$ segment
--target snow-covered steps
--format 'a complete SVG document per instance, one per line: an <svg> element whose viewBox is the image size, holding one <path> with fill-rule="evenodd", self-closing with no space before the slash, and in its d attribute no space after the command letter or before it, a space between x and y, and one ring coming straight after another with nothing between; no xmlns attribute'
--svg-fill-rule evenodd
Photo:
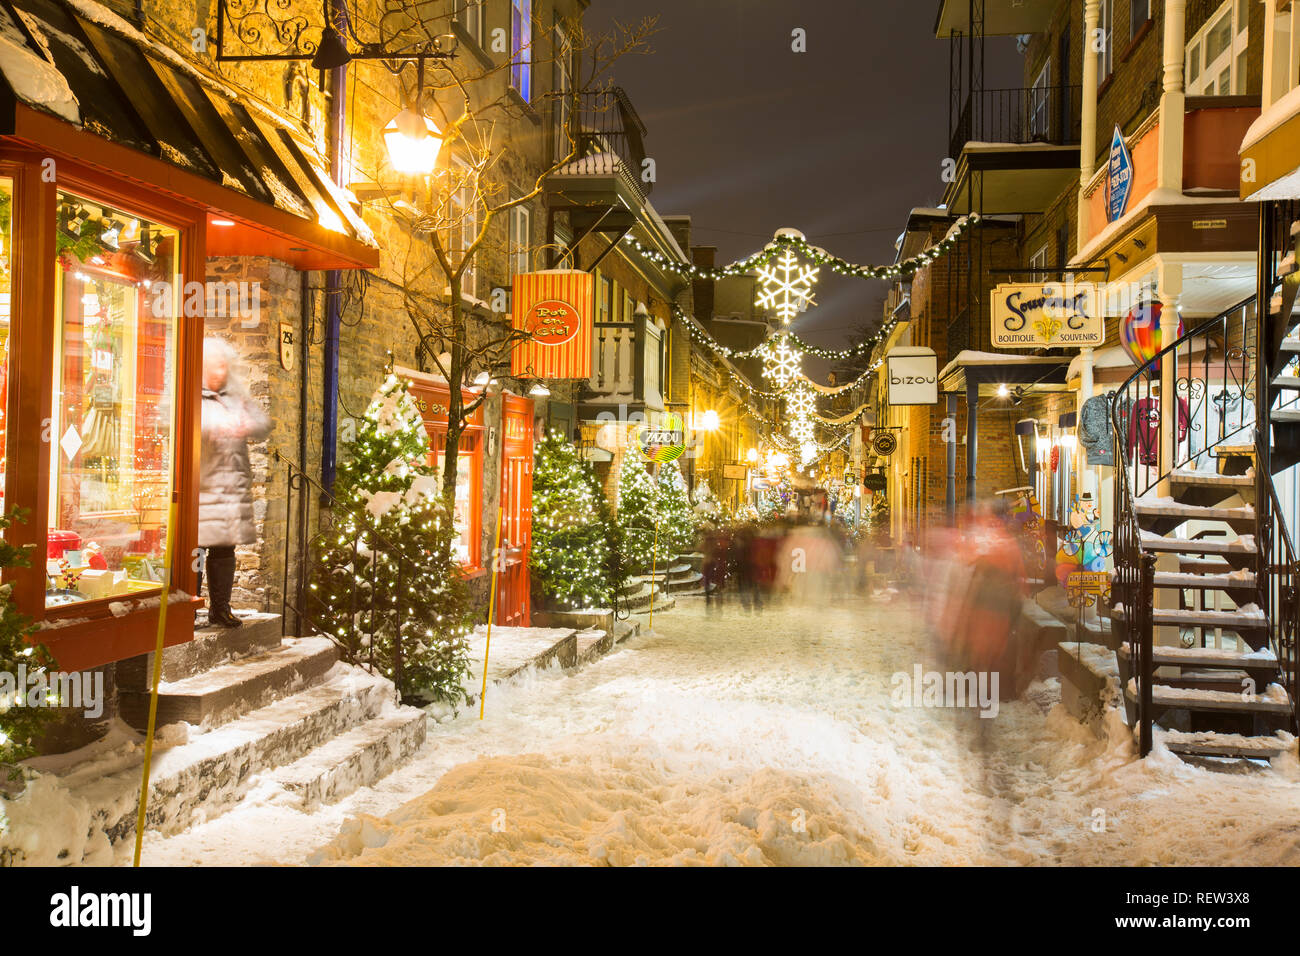
<svg viewBox="0 0 1300 956"><path fill-rule="evenodd" d="M592 629L579 632L575 635L576 647L576 665L580 666L598 658L609 651L614 643L614 633L603 629Z"/></svg>
<svg viewBox="0 0 1300 956"><path fill-rule="evenodd" d="M1153 609L1152 617L1154 625L1218 628L1239 632L1256 631L1267 628L1267 619L1261 610L1252 604L1240 608L1224 611L1185 609ZM1127 609L1118 605L1112 609L1112 619L1127 620Z"/></svg>
<svg viewBox="0 0 1300 956"><path fill-rule="evenodd" d="M1291 703L1284 689L1279 684L1269 684L1262 694L1253 694L1240 691L1229 691L1171 687L1167 685L1156 683L1151 686L1153 705L1170 709L1267 714L1289 716L1291 712ZM1126 696L1131 700L1137 700L1136 680L1130 679L1126 687Z"/></svg>
<svg viewBox="0 0 1300 956"><path fill-rule="evenodd" d="M192 735L183 743L156 747L152 764L147 827L167 833L182 831L197 819L209 819L236 803L249 788L252 775L296 761L332 738L378 716L395 695L391 682L350 665L337 664L321 683L255 710L206 733ZM143 750L139 745L107 766L101 760L73 766L59 775L61 785L89 804L93 825L103 828L112 843L134 834Z"/></svg>
<svg viewBox="0 0 1300 956"><path fill-rule="evenodd" d="M1219 458L1240 457L1253 457L1256 450L1254 443L1240 442L1236 443L1223 443L1213 446L1210 450L1211 456Z"/></svg>
<svg viewBox="0 0 1300 956"><path fill-rule="evenodd" d="M285 640L272 649L249 657L237 659L182 679L160 684L156 725L160 726L179 721L206 727L216 726L237 716L320 681L337 661L337 647L328 639L320 636ZM120 695L120 712L123 719L139 730L146 726L150 695L144 690L124 691Z"/></svg>
<svg viewBox="0 0 1300 956"><path fill-rule="evenodd" d="M1253 475L1232 475L1213 472L1174 470L1170 475L1171 483L1176 490L1181 486L1203 486L1220 487L1236 489L1253 489L1255 485L1255 479Z"/></svg>
<svg viewBox="0 0 1300 956"><path fill-rule="evenodd" d="M675 594L682 592L690 592L697 591L703 593L702 585L703 577L702 573L691 569L687 565L687 570L676 575L670 576L667 585L669 592Z"/></svg>
<svg viewBox="0 0 1300 956"><path fill-rule="evenodd" d="M1208 731L1192 732L1169 730L1156 727L1154 731L1154 739L1173 753L1190 756L1205 756L1269 760L1295 748L1295 738L1284 732L1269 736L1249 736Z"/></svg>
<svg viewBox="0 0 1300 956"><path fill-rule="evenodd" d="M1255 512L1251 506L1233 507L1220 507L1192 505L1167 499L1137 499L1134 504L1135 513L1140 517L1173 518L1183 520L1225 521L1231 523L1254 522Z"/></svg>
<svg viewBox="0 0 1300 956"><path fill-rule="evenodd" d="M1235 539L1221 538L1204 538L1193 540L1167 537L1143 531L1141 535L1141 547L1145 550L1156 552L1205 555L1254 555L1254 536L1241 536Z"/></svg>
<svg viewBox="0 0 1300 956"><path fill-rule="evenodd" d="M647 582L638 582L619 591L619 601L623 606L632 611L648 610L651 602L652 586ZM653 589L655 605L657 609L666 603L671 603L667 597L663 585L656 585Z"/></svg>
<svg viewBox="0 0 1300 956"><path fill-rule="evenodd" d="M428 719L424 711L412 707L394 706L385 712L339 735L292 763L274 770L269 778L301 797L306 807L335 802L363 786L368 786L385 776L416 752L425 741Z"/></svg>
<svg viewBox="0 0 1300 956"><path fill-rule="evenodd" d="M1278 661L1270 650L1248 652L1211 648L1186 648L1178 646L1155 645L1152 650L1152 658L1154 666L1177 666L1187 668L1228 668L1247 671L1265 671L1276 672ZM1124 642L1116 653L1122 660L1133 660L1133 650L1130 643Z"/></svg>
<svg viewBox="0 0 1300 956"><path fill-rule="evenodd" d="M1155 572L1153 584L1157 587L1187 589L1216 590L1251 589L1255 587L1255 575L1253 571L1244 570L1239 572L1209 573L1181 572ZM1112 584L1118 579L1118 573L1112 570L1111 574Z"/></svg>
<svg viewBox="0 0 1300 956"><path fill-rule="evenodd" d="M701 552L690 552L678 556L678 561L689 564L693 570L702 572L705 555Z"/></svg>
<svg viewBox="0 0 1300 956"><path fill-rule="evenodd" d="M475 689L482 687L484 652L488 657L488 678L494 682L505 680L529 668L544 668L556 661L562 667L572 667L577 663L578 645L576 638L577 631L570 628L535 628L496 626L492 627L489 648L486 628L480 624L474 631L469 640L470 686Z"/></svg>

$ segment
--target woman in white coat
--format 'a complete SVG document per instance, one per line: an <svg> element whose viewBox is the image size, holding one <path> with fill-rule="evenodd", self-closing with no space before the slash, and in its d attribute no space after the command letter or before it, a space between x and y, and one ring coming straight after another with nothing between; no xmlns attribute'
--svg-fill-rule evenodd
<svg viewBox="0 0 1300 956"><path fill-rule="evenodd" d="M266 438L273 425L268 415L249 394L236 374L237 353L227 341L209 337L204 340L202 396L202 439L199 493L199 545L204 551L199 588L206 573L208 585L209 623L226 627L241 626L230 607L235 568L235 546L256 541L252 494L252 478L248 444Z"/></svg>

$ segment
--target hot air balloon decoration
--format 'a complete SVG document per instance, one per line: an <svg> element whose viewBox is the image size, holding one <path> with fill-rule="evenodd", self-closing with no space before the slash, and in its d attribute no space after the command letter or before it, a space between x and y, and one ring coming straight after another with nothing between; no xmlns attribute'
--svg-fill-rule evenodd
<svg viewBox="0 0 1300 956"><path fill-rule="evenodd" d="M1136 305L1121 321L1119 329L1121 344L1136 366L1144 366L1153 359L1163 346L1160 324L1162 305L1159 301L1149 300ZM1184 332L1184 327L1180 316L1175 337L1181 337Z"/></svg>

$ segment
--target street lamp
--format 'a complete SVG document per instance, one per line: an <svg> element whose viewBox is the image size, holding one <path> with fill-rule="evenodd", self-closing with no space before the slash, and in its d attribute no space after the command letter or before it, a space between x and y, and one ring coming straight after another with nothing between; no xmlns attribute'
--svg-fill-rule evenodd
<svg viewBox="0 0 1300 956"><path fill-rule="evenodd" d="M412 105L408 105L382 130L392 168L397 172L408 175L427 175L433 172L443 140L441 132L431 120Z"/></svg>
<svg viewBox="0 0 1300 956"><path fill-rule="evenodd" d="M714 410L710 409L702 413L699 427L703 430L708 431L715 431L719 429L720 425L720 419L718 413Z"/></svg>

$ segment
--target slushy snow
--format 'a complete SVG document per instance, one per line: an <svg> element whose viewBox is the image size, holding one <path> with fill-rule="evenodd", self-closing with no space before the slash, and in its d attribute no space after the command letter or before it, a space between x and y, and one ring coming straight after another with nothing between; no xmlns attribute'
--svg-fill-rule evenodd
<svg viewBox="0 0 1300 956"><path fill-rule="evenodd" d="M402 770L332 806L306 812L269 781L260 781L238 809L169 839L150 834L143 853L146 865L292 863L383 865L404 864L1286 864L1300 863L1300 768L1294 753L1231 773L1186 763L1162 748L1140 762L1118 711L1109 711L1102 741L1064 712L1056 679L1034 683L1022 700L1003 704L996 718L981 721L971 710L902 707L891 702L891 674L944 668L922 627L923 611L912 597L900 595L887 604L857 598L830 608L786 606L751 615L732 602L711 614L700 598L684 598L645 632L579 671L530 671L490 690L482 723L475 708L432 725L426 746Z"/></svg>

